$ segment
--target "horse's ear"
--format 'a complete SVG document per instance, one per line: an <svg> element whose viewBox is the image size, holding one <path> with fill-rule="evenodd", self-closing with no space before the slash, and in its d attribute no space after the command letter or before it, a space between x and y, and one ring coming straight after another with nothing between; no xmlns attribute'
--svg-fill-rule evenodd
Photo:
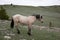
<svg viewBox="0 0 60 40"><path fill-rule="evenodd" d="M41 20L43 17L44 16L41 16Z"/></svg>

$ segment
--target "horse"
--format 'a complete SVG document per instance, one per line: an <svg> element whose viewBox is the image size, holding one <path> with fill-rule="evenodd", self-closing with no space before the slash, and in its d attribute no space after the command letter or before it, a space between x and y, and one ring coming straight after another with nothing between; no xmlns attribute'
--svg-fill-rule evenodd
<svg viewBox="0 0 60 40"><path fill-rule="evenodd" d="M31 32L32 24L37 20L41 21L43 24L43 16L42 16L39 14L34 14L30 16L25 16L19 14L13 15L11 21L11 28L14 28L14 24L17 30L17 33L20 34L20 31L17 26L18 24L18 23L27 25L28 26L28 30L27 34L30 35L31 35Z"/></svg>

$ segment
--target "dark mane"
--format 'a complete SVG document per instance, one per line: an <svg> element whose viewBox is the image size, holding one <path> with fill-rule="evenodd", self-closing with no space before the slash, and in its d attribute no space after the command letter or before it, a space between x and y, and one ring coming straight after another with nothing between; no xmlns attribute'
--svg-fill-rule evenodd
<svg viewBox="0 0 60 40"><path fill-rule="evenodd" d="M40 18L40 14L34 14L31 16L35 16L37 20L38 19Z"/></svg>

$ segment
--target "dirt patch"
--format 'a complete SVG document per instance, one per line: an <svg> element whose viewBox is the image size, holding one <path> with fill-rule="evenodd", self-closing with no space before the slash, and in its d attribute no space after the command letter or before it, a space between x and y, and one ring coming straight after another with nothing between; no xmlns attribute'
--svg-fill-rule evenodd
<svg viewBox="0 0 60 40"><path fill-rule="evenodd" d="M49 28L48 26L43 26L33 25L33 28L38 28L40 30L45 30L49 31L60 32L60 28L54 27Z"/></svg>

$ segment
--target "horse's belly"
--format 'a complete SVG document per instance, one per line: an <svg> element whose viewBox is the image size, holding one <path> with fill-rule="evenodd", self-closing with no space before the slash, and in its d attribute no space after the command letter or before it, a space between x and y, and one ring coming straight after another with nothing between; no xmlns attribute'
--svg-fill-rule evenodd
<svg viewBox="0 0 60 40"><path fill-rule="evenodd" d="M26 22L19 22L22 24L29 24Z"/></svg>

